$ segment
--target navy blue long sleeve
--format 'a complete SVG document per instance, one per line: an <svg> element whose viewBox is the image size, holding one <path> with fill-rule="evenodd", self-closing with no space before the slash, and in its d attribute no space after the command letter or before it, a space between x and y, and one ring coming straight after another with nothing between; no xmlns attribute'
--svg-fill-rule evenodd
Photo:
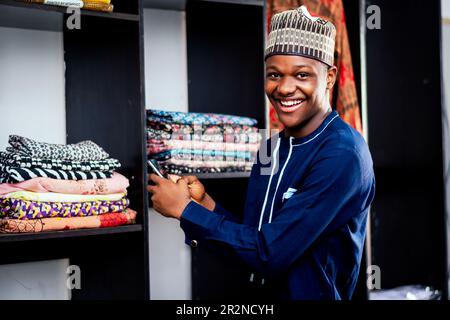
<svg viewBox="0 0 450 320"><path fill-rule="evenodd" d="M257 273L276 282L280 297L291 299L350 299L357 278L364 240L368 208L374 196L375 184L370 154L362 137L343 122L333 112L315 132L304 138L285 138L282 133L267 142L276 145L272 159L272 175L263 175L261 162L256 163L252 171L243 223L235 223L226 217L230 215L212 212L191 201L184 211L180 223L188 238L197 240L200 246L203 241L217 241L229 246Z"/></svg>
<svg viewBox="0 0 450 320"><path fill-rule="evenodd" d="M225 209L218 203L217 202L213 211L218 214L224 216L227 220L235 222L240 222L240 219L230 212Z"/></svg>

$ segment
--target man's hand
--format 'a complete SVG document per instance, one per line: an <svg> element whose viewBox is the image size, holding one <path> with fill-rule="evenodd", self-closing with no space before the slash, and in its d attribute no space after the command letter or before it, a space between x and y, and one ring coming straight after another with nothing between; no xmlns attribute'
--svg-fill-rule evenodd
<svg viewBox="0 0 450 320"><path fill-rule="evenodd" d="M179 219L183 211L191 199L187 183L184 179L179 179L176 183L168 179L161 178L154 174L150 174L149 180L156 184L154 185L148 185L147 190L153 194L151 198L153 204L153 208L164 216Z"/></svg>
<svg viewBox="0 0 450 320"><path fill-rule="evenodd" d="M188 186L192 199L197 202L200 203L205 199L206 193L205 189L203 185L198 179L196 176L184 176L180 178L184 180L185 180L188 185Z"/></svg>
<svg viewBox="0 0 450 320"><path fill-rule="evenodd" d="M206 193L204 185L202 184L196 176L185 176L181 178L181 179L185 180L188 185L189 190L191 196L193 200L201 205L207 209L211 211L213 211L215 207L215 201Z"/></svg>

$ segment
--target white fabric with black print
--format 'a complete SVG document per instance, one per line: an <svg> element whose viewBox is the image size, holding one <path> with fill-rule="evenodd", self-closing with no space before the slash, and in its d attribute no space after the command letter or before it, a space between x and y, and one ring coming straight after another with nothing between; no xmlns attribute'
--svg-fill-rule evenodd
<svg viewBox="0 0 450 320"><path fill-rule="evenodd" d="M5 149L9 152L36 158L83 161L96 160L103 160L108 158L109 154L103 150L100 146L89 140L80 142L75 144L70 144L66 145L38 142L31 139L15 135L9 135L9 144L12 146Z"/></svg>

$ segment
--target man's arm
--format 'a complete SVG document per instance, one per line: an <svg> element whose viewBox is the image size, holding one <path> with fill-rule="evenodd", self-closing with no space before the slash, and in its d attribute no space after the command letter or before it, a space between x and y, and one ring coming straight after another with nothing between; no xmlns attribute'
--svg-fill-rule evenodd
<svg viewBox="0 0 450 320"><path fill-rule="evenodd" d="M365 212L373 197L374 191L374 183L373 172L354 150L340 148L336 148L316 162L299 193L288 200L270 224L264 224L259 232L256 226L243 225L228 220L225 216L212 212L192 201L188 204L181 215L180 224L188 239L195 239L200 247L202 241L215 241L228 245L245 261L255 270L267 275L275 275L284 271L310 247L312 243L322 235L331 232L344 225L353 217Z"/></svg>
<svg viewBox="0 0 450 320"><path fill-rule="evenodd" d="M230 221L239 222L239 219L234 215L225 209L219 204L207 193L206 193L205 189L203 185L196 176L186 176L182 178L187 182L190 193L193 200L208 210L224 216Z"/></svg>

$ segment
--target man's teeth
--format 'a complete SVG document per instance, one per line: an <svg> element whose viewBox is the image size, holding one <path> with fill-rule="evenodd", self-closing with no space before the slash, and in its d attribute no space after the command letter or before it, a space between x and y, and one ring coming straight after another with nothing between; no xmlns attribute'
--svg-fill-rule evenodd
<svg viewBox="0 0 450 320"><path fill-rule="evenodd" d="M304 100L295 100L285 101L281 100L279 101L282 106L287 107L291 107L299 104Z"/></svg>

